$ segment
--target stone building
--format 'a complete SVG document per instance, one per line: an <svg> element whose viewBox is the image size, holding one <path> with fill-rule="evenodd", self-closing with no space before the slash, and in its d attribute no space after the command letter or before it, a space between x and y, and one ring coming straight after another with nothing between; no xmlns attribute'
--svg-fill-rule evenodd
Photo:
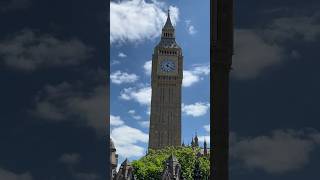
<svg viewBox="0 0 320 180"><path fill-rule="evenodd" d="M209 149L206 141L204 138L203 149L199 144L199 140L197 135L196 133L195 137L193 137L191 141L191 145L190 146L194 148L199 147L197 148L201 148L200 149L199 153L203 156L208 156L210 153L210 147ZM185 146L183 142L182 146Z"/></svg>
<svg viewBox="0 0 320 180"><path fill-rule="evenodd" d="M166 167L162 175L162 176L161 180L184 180L184 178L182 176L182 171L181 166L177 159L174 155L172 155L167 159L166 163Z"/></svg>
<svg viewBox="0 0 320 180"><path fill-rule="evenodd" d="M149 137L149 148L154 149L160 149L169 146L181 146L181 90L183 75L183 59L182 50L175 40L175 29L171 22L169 10L168 15L165 25L162 29L161 39L157 46L154 49L152 60L151 86L152 90L151 101L150 124Z"/></svg>
<svg viewBox="0 0 320 180"><path fill-rule="evenodd" d="M111 160L110 164L111 178L112 180L115 176L117 172L116 171L118 163L118 154L116 154L116 149L114 143L110 137L110 162Z"/></svg>
<svg viewBox="0 0 320 180"><path fill-rule="evenodd" d="M121 165L118 172L114 178L114 180L136 180L136 178L134 176L134 170L129 161L128 160L127 158Z"/></svg>

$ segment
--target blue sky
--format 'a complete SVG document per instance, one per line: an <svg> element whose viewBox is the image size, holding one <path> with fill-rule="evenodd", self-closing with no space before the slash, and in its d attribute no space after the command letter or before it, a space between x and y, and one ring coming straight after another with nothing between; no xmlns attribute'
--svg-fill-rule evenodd
<svg viewBox="0 0 320 180"><path fill-rule="evenodd" d="M209 1L204 1L200 4L193 1L129 1L124 1L120 2L111 2L111 14L110 18L111 28L110 36L111 42L110 56L111 64L110 70L111 86L111 99L110 103L111 113L111 134L120 156L120 164L126 156L131 160L137 159L145 154L148 142L149 109L151 92L150 85L150 76L151 60L153 49L160 40L161 29L165 22L167 9L170 7L171 17L176 29L176 40L183 50L184 62L184 76L182 92L182 138L186 144L191 142L191 138L197 133L201 141L205 139L209 142L209 126L210 90L209 39L210 26L209 21ZM128 136L127 138L119 137L121 136ZM200 12L195 9L202 9Z"/></svg>

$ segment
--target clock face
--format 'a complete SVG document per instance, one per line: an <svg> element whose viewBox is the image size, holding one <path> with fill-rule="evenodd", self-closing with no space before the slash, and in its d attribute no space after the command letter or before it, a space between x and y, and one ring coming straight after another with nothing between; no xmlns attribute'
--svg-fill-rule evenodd
<svg viewBox="0 0 320 180"><path fill-rule="evenodd" d="M164 60L162 61L160 67L161 65L161 71L166 72L171 72L175 70L175 65L174 61L167 59L168 60Z"/></svg>

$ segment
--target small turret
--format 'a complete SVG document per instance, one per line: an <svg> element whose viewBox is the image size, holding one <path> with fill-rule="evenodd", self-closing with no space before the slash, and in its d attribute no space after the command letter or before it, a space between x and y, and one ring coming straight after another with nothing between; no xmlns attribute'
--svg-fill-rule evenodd
<svg viewBox="0 0 320 180"><path fill-rule="evenodd" d="M206 139L204 139L204 155L206 156L208 154L207 150L207 146Z"/></svg>
<svg viewBox="0 0 320 180"><path fill-rule="evenodd" d="M181 166L176 157L172 154L167 160L166 163L166 167L162 175L162 180L181 180L183 179L182 175Z"/></svg>
<svg viewBox="0 0 320 180"><path fill-rule="evenodd" d="M195 142L194 140L195 147L199 147L198 136L197 138L197 133L195 133L195 139L194 137Z"/></svg>
<svg viewBox="0 0 320 180"><path fill-rule="evenodd" d="M194 147L195 146L194 139L195 138L192 138L191 145L191 147Z"/></svg>
<svg viewBox="0 0 320 180"><path fill-rule="evenodd" d="M133 168L128 160L129 159L125 159L125 160L121 165L117 174L115 178L115 180L135 180L135 178L133 174Z"/></svg>

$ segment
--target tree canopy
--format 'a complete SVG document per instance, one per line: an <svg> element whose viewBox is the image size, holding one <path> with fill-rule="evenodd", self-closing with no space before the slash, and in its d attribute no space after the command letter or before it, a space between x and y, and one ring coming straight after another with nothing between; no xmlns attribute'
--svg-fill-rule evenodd
<svg viewBox="0 0 320 180"><path fill-rule="evenodd" d="M203 156L197 157L197 154L201 149L196 147L195 148L187 147L168 147L160 150L154 150L150 149L147 155L138 160L132 161L132 165L134 169L134 173L138 179L151 180L157 180L161 179L162 174L166 166L166 161L171 154L176 156L181 166L183 178L190 180L193 179L194 168L197 160L199 163L202 177L209 177L210 169L210 165L209 156Z"/></svg>

